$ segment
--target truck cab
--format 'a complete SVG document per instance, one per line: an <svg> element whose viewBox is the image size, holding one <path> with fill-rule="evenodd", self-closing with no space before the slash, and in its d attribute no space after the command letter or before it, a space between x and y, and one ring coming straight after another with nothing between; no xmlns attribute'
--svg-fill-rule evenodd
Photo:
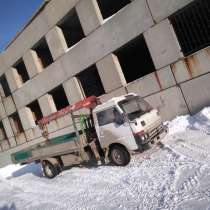
<svg viewBox="0 0 210 210"><path fill-rule="evenodd" d="M118 97L113 98L105 103L97 106L93 111L93 117L96 131L100 145L104 150L109 150L109 155L111 160L117 165L123 165L122 162L127 165L128 158L122 157L129 155L124 153L132 154L143 150L144 145L150 143L157 143L166 135L168 131L167 126L163 125L161 118L157 109L153 109L145 100L136 94L132 93L132 94L125 95ZM114 160L113 153L114 149L115 156L118 157L119 161Z"/></svg>

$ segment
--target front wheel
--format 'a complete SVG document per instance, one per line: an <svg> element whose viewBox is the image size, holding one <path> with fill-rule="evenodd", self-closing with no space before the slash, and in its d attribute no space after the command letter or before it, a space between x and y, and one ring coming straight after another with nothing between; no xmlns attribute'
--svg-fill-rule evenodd
<svg viewBox="0 0 210 210"><path fill-rule="evenodd" d="M126 166L130 161L130 155L129 153L124 147L119 145L116 145L110 148L110 155L109 155L111 163L117 166Z"/></svg>

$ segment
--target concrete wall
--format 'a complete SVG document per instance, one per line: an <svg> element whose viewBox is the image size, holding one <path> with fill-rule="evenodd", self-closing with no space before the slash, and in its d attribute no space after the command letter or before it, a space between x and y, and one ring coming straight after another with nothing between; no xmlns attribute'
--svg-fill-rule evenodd
<svg viewBox="0 0 210 210"><path fill-rule="evenodd" d="M101 101L104 102L113 97L131 92L135 92L139 94L160 110L164 120L169 120L180 114L194 113L203 107L210 104L208 94L210 87L210 48L204 49L185 58L183 54L174 30L167 17L193 1L191 0L134 0L129 4L112 16L104 20L101 13L96 0L51 0L39 13L0 56L0 76L5 73L12 94L6 98L0 85L1 98L0 103L0 118L5 129L8 140L4 141L0 148L0 166L10 163L10 153L42 141L41 133L33 118L32 114L27 105L37 100L43 115L47 115L57 110L52 97L48 94L51 90L59 85L63 85L67 97L70 104L83 99L85 95L77 78L78 74L95 63L105 91L104 95L100 96ZM124 76L122 67L117 57L114 53L118 49L133 39L138 37L143 35L155 67L155 71L131 82L127 83ZM62 29L58 26L60 22L73 7L74 7L80 21L85 37L73 46L68 49ZM43 69L39 59L33 47L42 38L46 38L54 62L47 67ZM70 116L48 124L48 128L51 137L72 131ZM21 135L15 136L8 116L18 111L24 130ZM23 84L13 66L22 57L27 69L30 79ZM136 69L142 69L138 65Z"/></svg>

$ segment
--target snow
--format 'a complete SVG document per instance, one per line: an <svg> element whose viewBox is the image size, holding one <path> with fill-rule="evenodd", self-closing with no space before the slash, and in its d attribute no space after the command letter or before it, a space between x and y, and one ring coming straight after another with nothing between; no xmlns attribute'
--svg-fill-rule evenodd
<svg viewBox="0 0 210 210"><path fill-rule="evenodd" d="M152 209L200 209L210 209L210 112L210 108L206 108L194 116L180 116L168 123L169 127L169 133L163 142L166 146L162 149L155 147L140 154L132 157L131 163L125 167L102 166L96 167L75 167L62 173L54 179L50 180L43 177L40 165L33 164L20 166L21 165L11 165L4 168L0 169L0 209L20 210L25 209L93 209L139 209L143 210Z"/></svg>

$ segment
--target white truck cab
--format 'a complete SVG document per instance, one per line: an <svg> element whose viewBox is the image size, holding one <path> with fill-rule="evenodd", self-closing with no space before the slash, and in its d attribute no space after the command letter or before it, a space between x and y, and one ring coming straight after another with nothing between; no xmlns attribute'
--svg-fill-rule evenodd
<svg viewBox="0 0 210 210"><path fill-rule="evenodd" d="M100 144L103 149L109 148L113 145L123 146L131 154L142 150L142 146L150 142L154 143L162 139L166 135L168 131L167 127L162 124L161 116L159 115L158 110L154 109L142 98L136 94L132 93L131 94L125 95L118 97L113 98L106 102L102 104L97 106L93 111L93 115L95 126L96 131Z"/></svg>

